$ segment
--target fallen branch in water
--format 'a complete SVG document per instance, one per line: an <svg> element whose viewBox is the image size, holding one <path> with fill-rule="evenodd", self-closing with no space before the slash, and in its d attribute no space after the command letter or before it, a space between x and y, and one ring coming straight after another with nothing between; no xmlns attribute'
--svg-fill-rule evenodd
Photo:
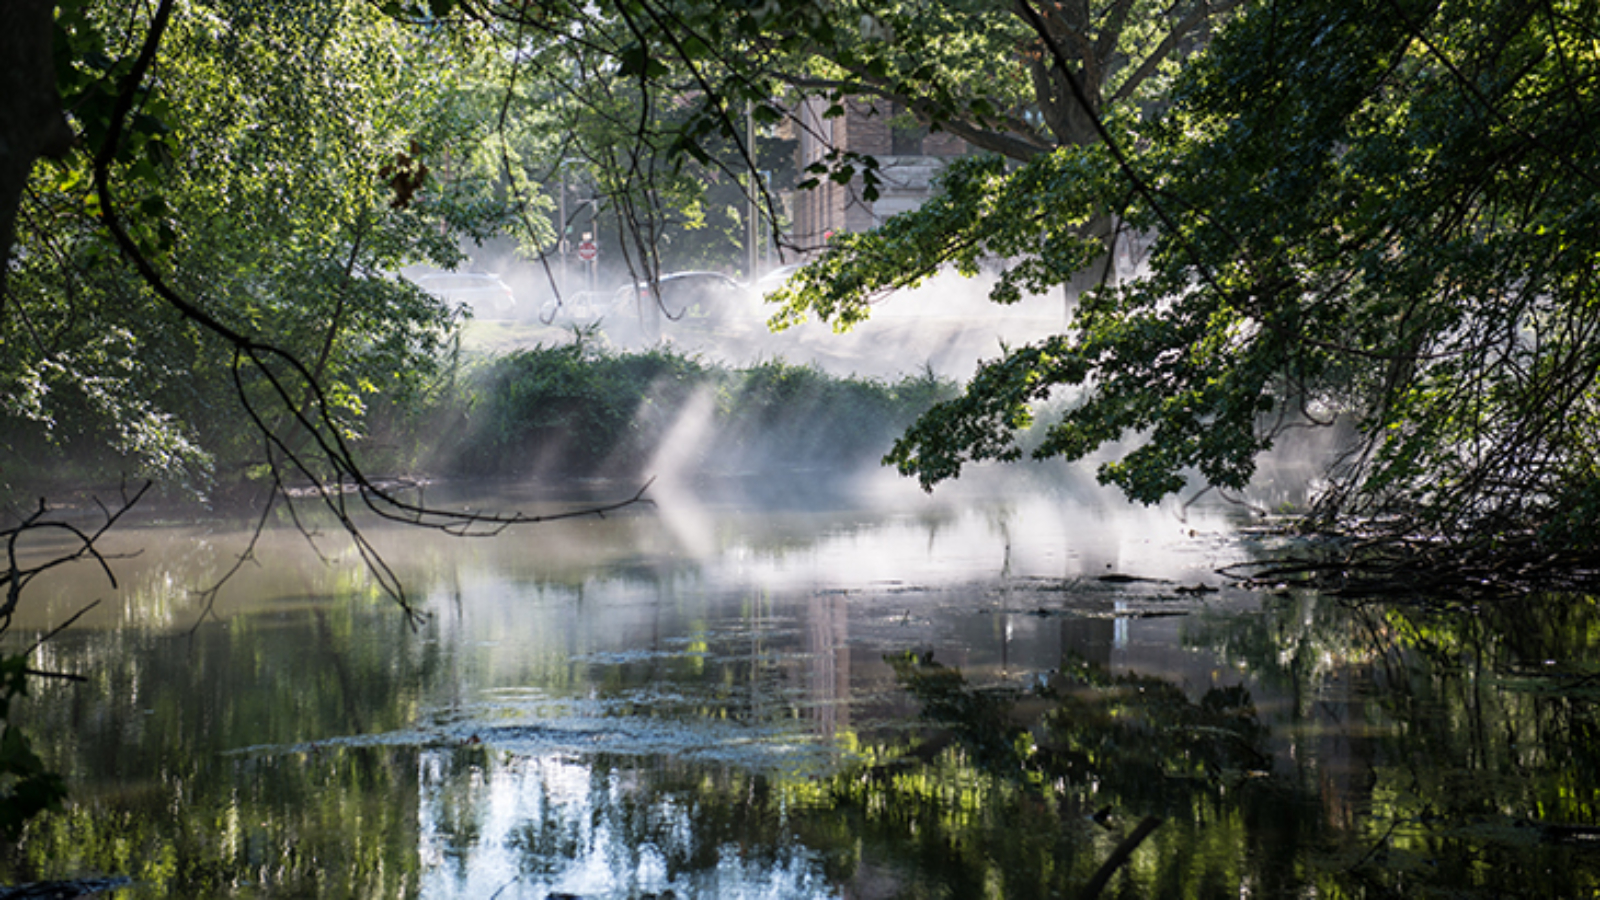
<svg viewBox="0 0 1600 900"><path fill-rule="evenodd" d="M1307 549L1268 559L1235 563L1216 571L1248 588L1284 587L1313 589L1333 595L1366 598L1416 596L1448 601L1475 601L1540 593L1600 590L1600 557L1593 552L1550 545L1533 532L1498 533L1462 538L1422 537L1377 531L1366 533L1317 535Z"/></svg>

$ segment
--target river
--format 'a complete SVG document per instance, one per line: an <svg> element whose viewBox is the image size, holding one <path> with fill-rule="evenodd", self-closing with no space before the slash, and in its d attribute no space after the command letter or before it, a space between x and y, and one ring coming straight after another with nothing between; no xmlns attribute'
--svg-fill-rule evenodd
<svg viewBox="0 0 1600 900"><path fill-rule="evenodd" d="M1600 620L1591 598L1539 598L1465 610L1418 598L1377 606L1273 586L1246 590L1216 575L1218 567L1294 547L1260 520L1227 505L1138 509L1071 481L1026 476L924 496L902 482L812 483L658 486L646 505L469 540L371 522L367 531L424 616L409 622L330 524L310 539L281 521L213 599L203 594L250 544L248 521L144 522L107 538L117 588L89 565L51 573L24 596L7 648L33 641L96 598L103 602L38 651L35 667L85 676L88 682L39 681L16 713L47 761L66 775L72 799L0 853L0 883L106 874L133 878L115 897L737 898L1076 897L1146 816L1161 822L1105 885L1103 897L1592 896L1598 891ZM550 510L574 500L475 485L476 496L435 487L427 498L442 505ZM597 485L599 500L627 490Z"/></svg>

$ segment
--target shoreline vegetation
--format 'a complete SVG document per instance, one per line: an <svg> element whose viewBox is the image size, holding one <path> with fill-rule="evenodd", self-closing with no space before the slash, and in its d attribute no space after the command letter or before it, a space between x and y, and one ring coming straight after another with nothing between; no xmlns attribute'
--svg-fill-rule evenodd
<svg viewBox="0 0 1600 900"><path fill-rule="evenodd" d="M496 347L456 353L429 390L413 393L405 403L376 402L352 430L352 448L366 461L374 483L401 490L472 480L505 480L552 489L608 481L637 483L661 474L745 477L827 470L832 478L879 467L893 442L928 409L955 396L958 385L928 370L891 379L837 375L777 358L736 366L667 345L644 349L618 349L581 330L566 342L541 342L519 349ZM1314 500L1278 520L1273 530L1295 538L1289 550L1217 573L1247 587L1311 589L1341 597L1456 603L1600 589L1600 558L1572 538L1574 521L1455 535L1422 532L1411 519L1328 520ZM55 515L99 515L104 505L139 488L146 475L114 468L128 460L81 455L70 441L57 446L37 435L32 456L10 443L3 490L9 510L34 510L42 497ZM271 486L262 467L218 461L206 492L159 477L136 515L195 517L254 510ZM280 487L292 497L318 488L285 483ZM75 459L67 465L38 465L40 459Z"/></svg>
<svg viewBox="0 0 1600 900"><path fill-rule="evenodd" d="M842 376L775 358L737 367L668 347L619 351L581 334L570 342L460 356L425 390L402 402L374 402L350 429L349 442L377 483L404 485L442 480L511 479L559 485L596 479L636 480L658 474L662 467L690 474L745 474L826 469L837 473L878 466L895 438L928 407L955 394L955 384L928 371L895 379ZM96 507L95 498L113 498L149 476L130 460L36 431L8 446L3 492L10 508L31 509L45 496L53 508ZM251 507L269 486L268 473L245 457L235 463L215 452L210 470L186 481L157 478L151 505L182 515ZM8 424L9 435L26 434L28 422Z"/></svg>
<svg viewBox="0 0 1600 900"><path fill-rule="evenodd" d="M1306 538L1291 552L1221 568L1218 573L1244 587L1270 590L1307 589L1332 597L1444 606L1515 600L1537 595L1600 593L1600 556L1545 529L1468 534L1449 537L1401 532L1383 521L1349 523L1337 530L1308 517L1296 519L1290 529Z"/></svg>

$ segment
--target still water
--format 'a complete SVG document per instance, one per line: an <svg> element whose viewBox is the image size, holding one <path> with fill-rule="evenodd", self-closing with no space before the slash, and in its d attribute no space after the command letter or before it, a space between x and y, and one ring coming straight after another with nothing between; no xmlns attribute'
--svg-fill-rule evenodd
<svg viewBox="0 0 1600 900"><path fill-rule="evenodd" d="M927 498L898 482L833 493L753 485L655 489L655 504L473 540L373 524L371 535L427 617L410 625L337 534L271 530L209 608L204 593L248 546L248 523L148 524L114 534L116 589L90 568L61 572L26 596L9 642L30 642L96 598L104 602L39 651L37 667L86 675L87 684L40 683L19 713L47 760L67 775L72 801L0 854L0 883L107 873L136 880L115 897L740 898L1080 897L1121 840L1148 816L1162 821L1099 892L1106 897L1600 896L1600 719L1600 619L1590 598L1543 598L1463 611L1415 598L1379 607L1278 588L1244 590L1215 575L1217 567L1293 547L1234 508L1133 510L1104 495L1041 479L997 493L971 488ZM540 510L556 505L502 489L491 499L430 493L434 503Z"/></svg>

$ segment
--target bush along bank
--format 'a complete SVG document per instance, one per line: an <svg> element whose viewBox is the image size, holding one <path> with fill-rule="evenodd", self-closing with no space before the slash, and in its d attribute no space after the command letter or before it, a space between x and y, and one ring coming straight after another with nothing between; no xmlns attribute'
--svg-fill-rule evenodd
<svg viewBox="0 0 1600 900"><path fill-rule="evenodd" d="M480 362L467 379L467 411L436 457L444 474L480 476L638 476L672 456L672 465L695 471L734 473L876 466L905 427L932 404L953 394L953 385L928 373L893 381L833 377L816 368L772 361L737 370L664 349L623 353L579 343L524 350Z"/></svg>

